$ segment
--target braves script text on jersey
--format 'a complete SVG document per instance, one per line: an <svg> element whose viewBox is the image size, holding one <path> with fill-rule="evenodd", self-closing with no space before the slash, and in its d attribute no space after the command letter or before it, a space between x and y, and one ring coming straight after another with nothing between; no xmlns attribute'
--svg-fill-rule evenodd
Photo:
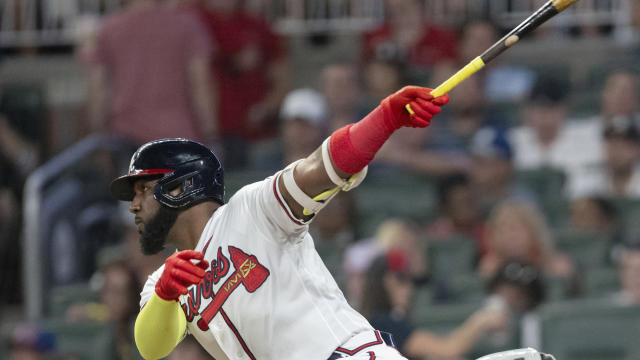
<svg viewBox="0 0 640 360"><path fill-rule="evenodd" d="M277 184L281 172L262 181L246 186L235 194L227 204L217 209L207 224L195 249L204 253L211 265L201 283L190 287L189 294L181 297L180 301L187 318L187 329L215 359L327 359L337 347L346 343L356 335L374 331L369 322L349 305L316 251L306 223L295 218L280 194ZM164 269L164 265L148 278L141 295L141 305L145 304L154 292L155 284Z"/></svg>

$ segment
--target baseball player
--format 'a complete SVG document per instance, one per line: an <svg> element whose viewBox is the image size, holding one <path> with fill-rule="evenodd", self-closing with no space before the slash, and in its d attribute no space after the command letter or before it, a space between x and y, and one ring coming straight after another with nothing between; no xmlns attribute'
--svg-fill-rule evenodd
<svg viewBox="0 0 640 360"><path fill-rule="evenodd" d="M339 189L348 190L358 185L365 176L367 165L392 133L402 127L426 127L449 99L447 95L433 99L428 88L406 87L382 100L379 106L359 122L337 130L313 153L262 181L245 186L224 205L223 168L216 156L203 145L184 139L163 139L150 142L140 147L132 157L128 173L112 182L111 191L117 198L130 202L130 211L134 214L143 251L148 254L158 253L168 241L179 250L166 259L165 263L149 277L141 293L141 310L135 322L135 340L140 353L147 359L157 359L168 355L187 333L191 333L215 359L383 359L405 359L394 347L391 335L375 330L364 317L351 308L318 255L308 232L308 224Z"/></svg>

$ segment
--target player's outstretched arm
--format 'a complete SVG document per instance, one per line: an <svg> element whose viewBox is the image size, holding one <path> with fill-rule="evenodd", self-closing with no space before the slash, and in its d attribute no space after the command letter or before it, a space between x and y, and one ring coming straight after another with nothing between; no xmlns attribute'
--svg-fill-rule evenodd
<svg viewBox="0 0 640 360"><path fill-rule="evenodd" d="M384 99L378 107L357 123L348 125L334 132L326 144L328 148L323 157L323 147L318 148L309 156L297 164L293 170L293 177L298 188L311 199L322 193L339 185L335 175L344 181L354 174L361 172L373 159L375 155L385 142L394 132L402 127L428 127L432 117L440 112L441 108L450 100L447 94L436 98L430 95L431 89L417 86L407 86ZM305 201L300 199L302 195L294 193L295 189L291 190L291 181L285 183L285 176L281 176L279 186L281 193L295 215L302 219L311 218L303 211L305 206L300 204ZM329 174L333 168L334 175L332 179ZM327 159L331 163L327 165L323 159Z"/></svg>
<svg viewBox="0 0 640 360"><path fill-rule="evenodd" d="M203 259L203 253L191 250L186 250L175 253L166 260L164 270L156 285L154 293L136 318L134 334L136 344L141 355L146 359L159 359L168 355L183 338L186 328L186 320L185 315L179 303L179 296L187 294L189 286L201 282L209 263Z"/></svg>

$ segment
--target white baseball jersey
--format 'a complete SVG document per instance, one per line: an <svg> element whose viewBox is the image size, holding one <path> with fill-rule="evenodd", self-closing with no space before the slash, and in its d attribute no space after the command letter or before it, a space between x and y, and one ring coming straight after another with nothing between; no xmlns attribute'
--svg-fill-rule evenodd
<svg viewBox="0 0 640 360"><path fill-rule="evenodd" d="M215 359L327 359L335 349L357 334L373 329L366 319L350 306L316 251L308 231L308 224L296 218L280 194L277 184L280 173L244 187L233 196L228 203L217 209L208 222L195 249L203 252L211 265L201 283L190 287L190 293L179 299L187 318L187 329ZM145 304L154 292L155 285L163 270L164 264L148 278L141 295L141 305Z"/></svg>

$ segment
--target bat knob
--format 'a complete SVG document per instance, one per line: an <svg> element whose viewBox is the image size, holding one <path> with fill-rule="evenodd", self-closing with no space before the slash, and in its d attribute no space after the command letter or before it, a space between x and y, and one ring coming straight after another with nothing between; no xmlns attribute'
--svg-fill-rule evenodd
<svg viewBox="0 0 640 360"><path fill-rule="evenodd" d="M201 318L197 321L197 325L201 331L206 331L210 328L209 327L206 321L202 318Z"/></svg>

